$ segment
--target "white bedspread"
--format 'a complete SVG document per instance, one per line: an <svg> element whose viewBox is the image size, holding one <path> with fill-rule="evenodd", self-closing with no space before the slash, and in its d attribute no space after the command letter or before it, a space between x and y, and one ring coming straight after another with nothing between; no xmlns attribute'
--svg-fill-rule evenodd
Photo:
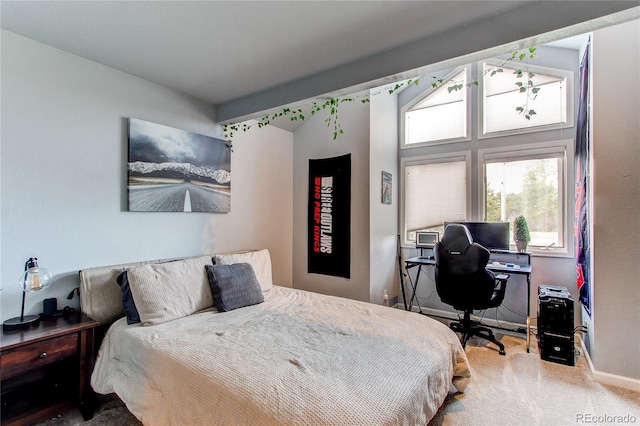
<svg viewBox="0 0 640 426"><path fill-rule="evenodd" d="M96 392L103 394L114 392L124 401L131 412L146 425L347 425L426 424L436 412L453 385L462 392L470 377L466 356L456 335L443 324L418 314L357 301L275 286L265 294L265 303L223 313L207 310L170 322L153 326L127 325L124 317L112 325L101 347L91 382Z"/></svg>

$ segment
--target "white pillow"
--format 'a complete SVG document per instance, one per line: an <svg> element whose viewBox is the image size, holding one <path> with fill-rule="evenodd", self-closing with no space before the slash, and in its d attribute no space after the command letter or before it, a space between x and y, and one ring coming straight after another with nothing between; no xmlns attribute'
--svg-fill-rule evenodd
<svg viewBox="0 0 640 426"><path fill-rule="evenodd" d="M204 265L212 265L210 256L200 256L182 260L156 264L148 264L129 268L127 273L130 289L143 326L159 324L189 315L193 313L213 306L213 299Z"/></svg>
<svg viewBox="0 0 640 426"><path fill-rule="evenodd" d="M252 267L255 273L257 279L263 292L273 288L272 269L269 250L265 249L261 250L231 254L216 254L214 257L215 261L214 263L219 265L241 263L249 263Z"/></svg>

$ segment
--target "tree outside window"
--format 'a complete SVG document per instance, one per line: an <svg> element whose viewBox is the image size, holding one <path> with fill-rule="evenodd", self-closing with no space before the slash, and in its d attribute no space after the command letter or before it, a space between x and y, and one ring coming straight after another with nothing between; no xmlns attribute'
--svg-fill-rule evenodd
<svg viewBox="0 0 640 426"><path fill-rule="evenodd" d="M507 221L512 223L517 216L524 215L527 220L531 236L530 247L564 247L562 227L562 202L559 192L562 180L562 158L558 157L548 158L532 159L485 163L486 184L485 191L485 213L487 221Z"/></svg>

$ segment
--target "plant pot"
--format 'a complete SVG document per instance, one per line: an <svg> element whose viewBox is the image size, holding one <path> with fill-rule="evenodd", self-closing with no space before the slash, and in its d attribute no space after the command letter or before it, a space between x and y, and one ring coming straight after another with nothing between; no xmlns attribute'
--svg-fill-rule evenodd
<svg viewBox="0 0 640 426"><path fill-rule="evenodd" d="M520 241L516 240L515 243L517 251L522 252L526 252L527 244L527 242L525 241Z"/></svg>

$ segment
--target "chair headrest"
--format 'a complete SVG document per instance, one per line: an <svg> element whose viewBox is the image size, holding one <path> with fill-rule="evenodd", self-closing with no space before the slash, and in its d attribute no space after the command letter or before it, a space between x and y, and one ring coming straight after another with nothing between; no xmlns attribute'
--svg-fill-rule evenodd
<svg viewBox="0 0 640 426"><path fill-rule="evenodd" d="M461 224L449 224L445 229L441 242L446 251L450 253L455 252L464 253L467 249L467 248L473 244L473 240L467 227Z"/></svg>

